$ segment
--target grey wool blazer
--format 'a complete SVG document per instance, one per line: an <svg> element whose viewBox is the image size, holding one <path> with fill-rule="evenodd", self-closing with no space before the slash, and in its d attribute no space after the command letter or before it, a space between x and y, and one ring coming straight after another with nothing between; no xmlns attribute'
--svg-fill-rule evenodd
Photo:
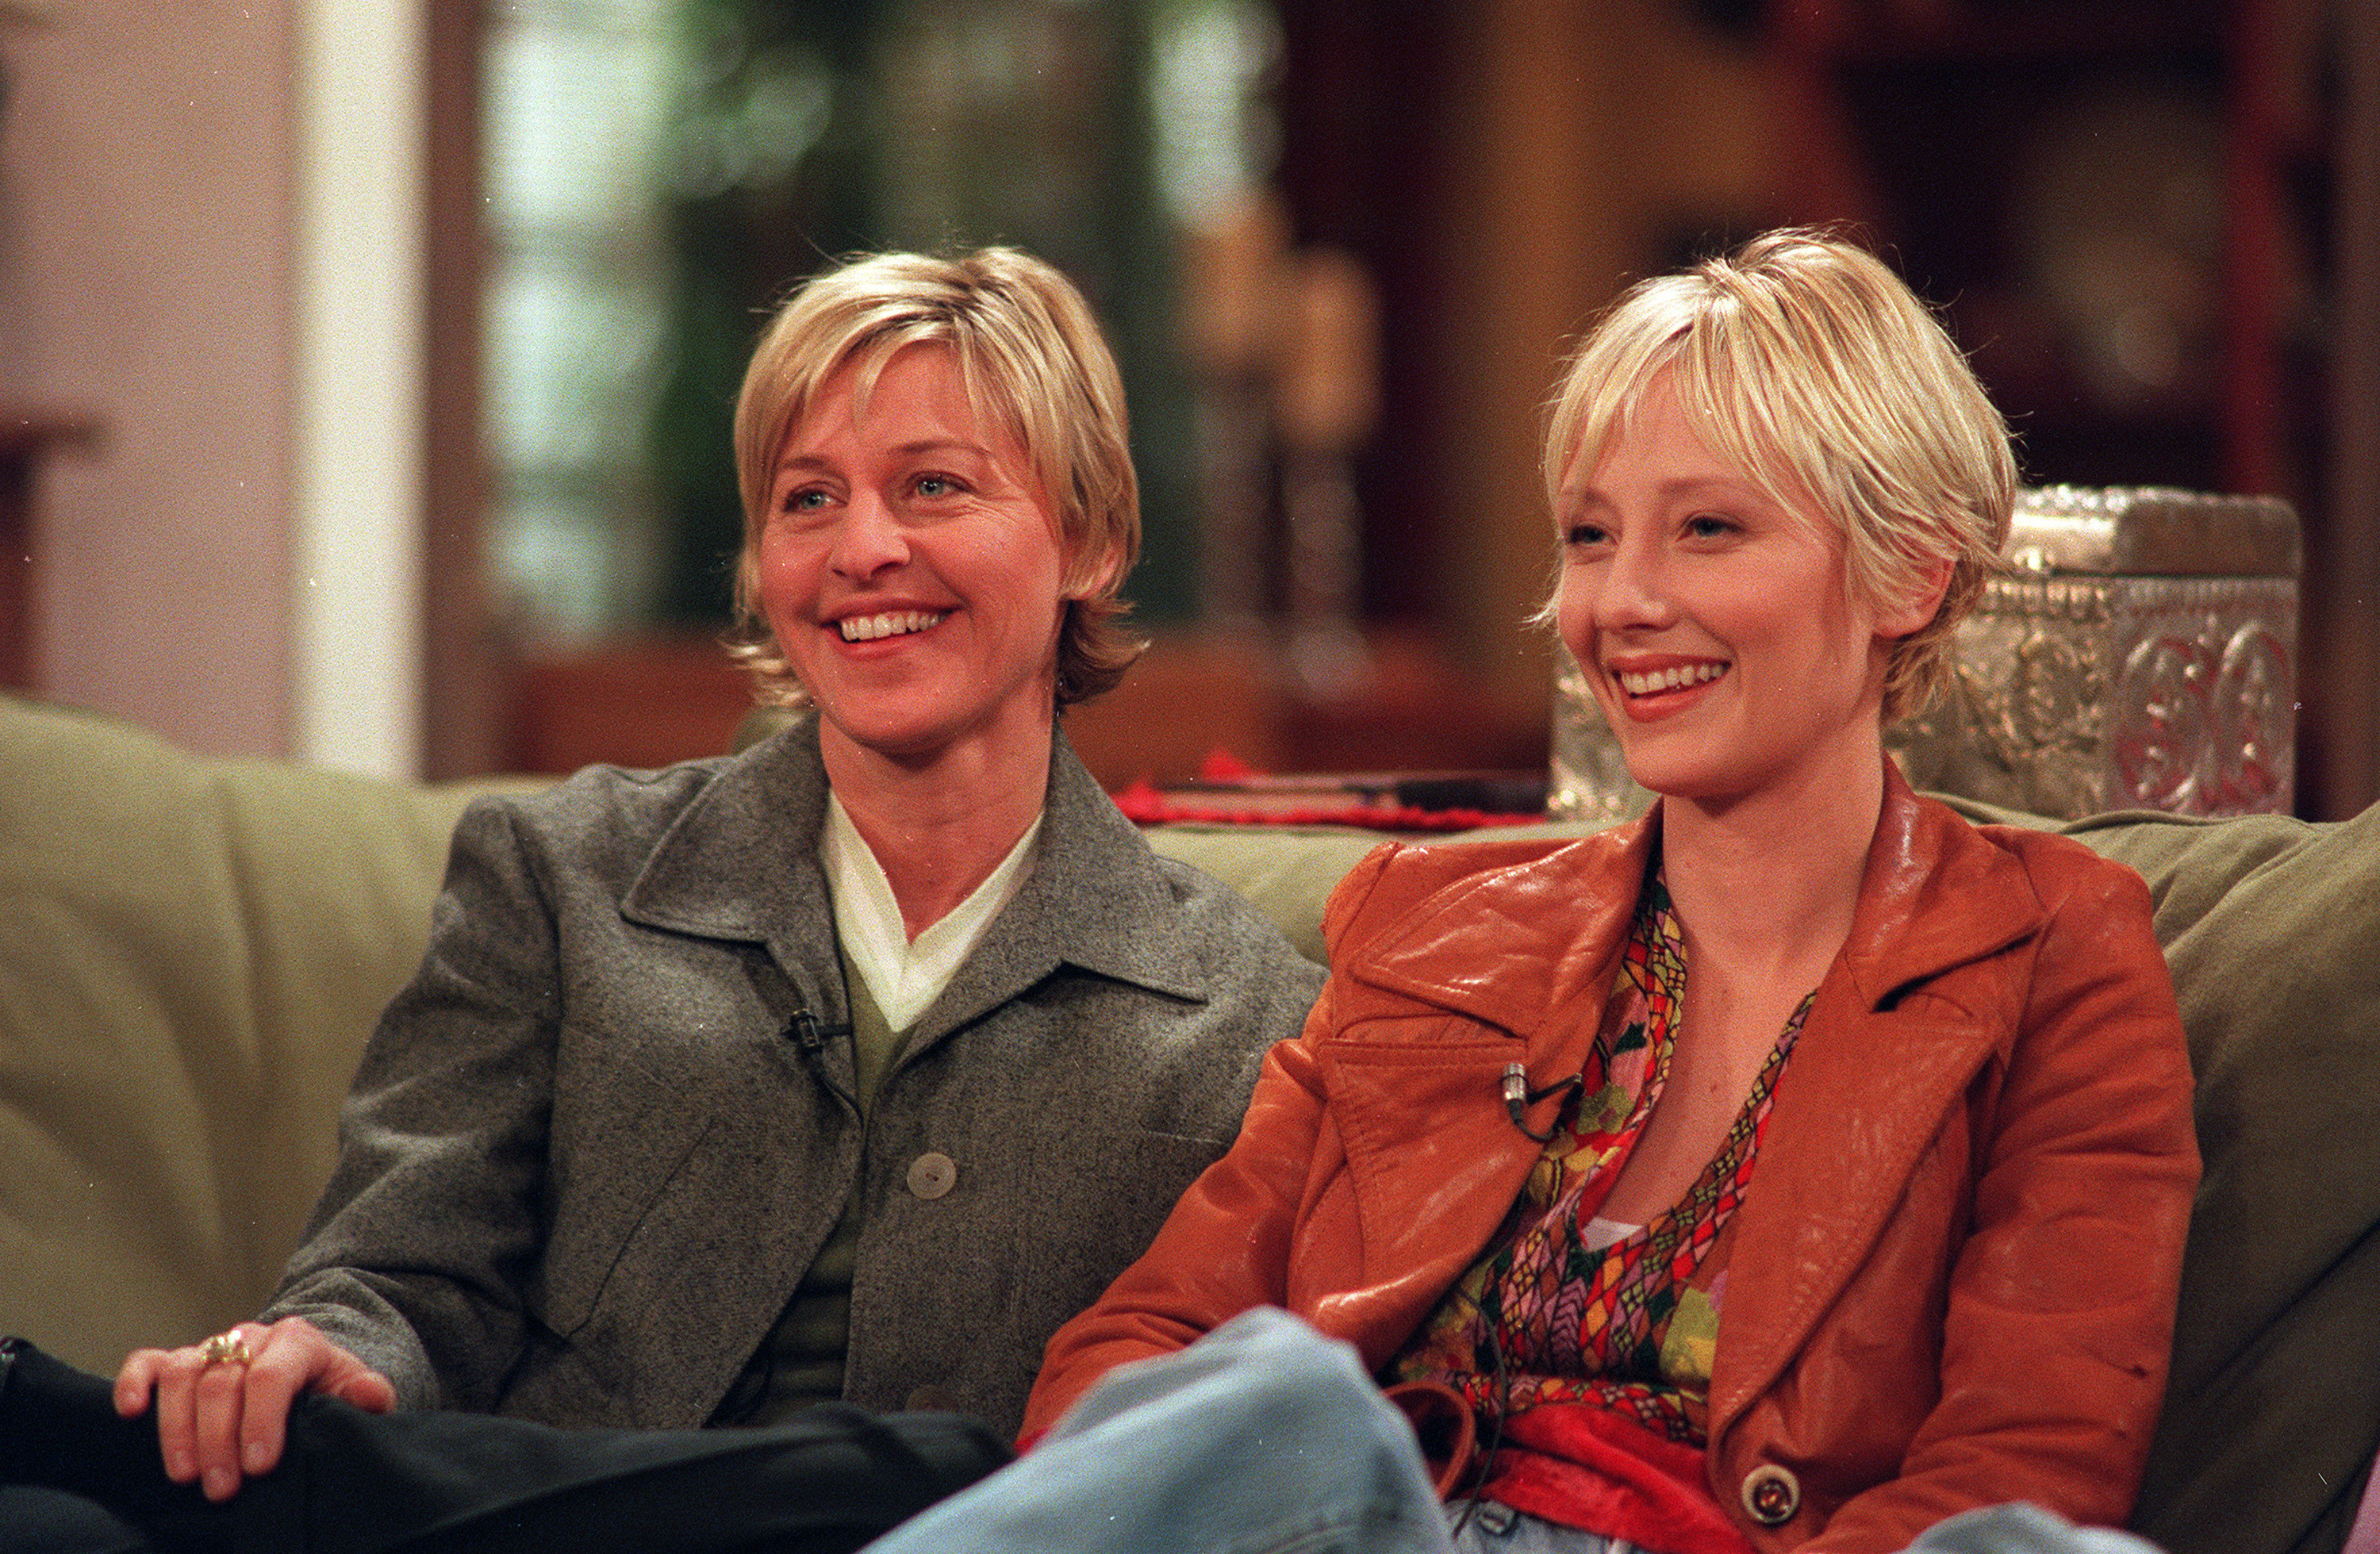
<svg viewBox="0 0 2380 1554"><path fill-rule="evenodd" d="M1245 902L1202 874L1154 855L1057 736L1037 867L913 1034L863 1123L855 1103L845 996L825 881L815 855L827 791L812 720L739 754L644 773L594 768L540 795L480 800L458 824L424 963L382 1019L342 1115L342 1159L266 1317L302 1314L395 1382L402 1403L501 1413L571 1426L690 1427L705 1421L763 1339L853 1196L861 1210L844 1395L863 1407L955 1409L1013 1434L1048 1337L1146 1247L1179 1194L1234 1137L1264 1050L1297 1031L1323 977Z"/></svg>

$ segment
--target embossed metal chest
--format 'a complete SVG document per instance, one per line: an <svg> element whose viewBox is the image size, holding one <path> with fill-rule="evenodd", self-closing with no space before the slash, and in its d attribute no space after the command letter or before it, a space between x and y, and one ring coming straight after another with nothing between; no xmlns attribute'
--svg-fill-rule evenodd
<svg viewBox="0 0 2380 1554"><path fill-rule="evenodd" d="M2207 816L2289 810L2293 800L2299 534L2295 513L2279 499L2220 497L2171 490L2050 487L2024 492L2008 548L2014 574L1994 580L1958 636L1953 685L1929 710L1888 735L1912 783L2059 818L2131 807Z"/></svg>
<svg viewBox="0 0 2380 1554"><path fill-rule="evenodd" d="M2133 807L2206 816L2288 810L2293 803L2299 534L2295 513L2279 499L2221 497L2168 489L2044 487L2022 494L2009 548L2011 574L1993 580L1956 638L1951 686L1921 715L1888 730L1888 740L1912 784L2058 818ZM1629 782L1614 739L1565 653L1559 663L1550 808L1560 817L1610 820L1641 807L1646 796Z"/></svg>

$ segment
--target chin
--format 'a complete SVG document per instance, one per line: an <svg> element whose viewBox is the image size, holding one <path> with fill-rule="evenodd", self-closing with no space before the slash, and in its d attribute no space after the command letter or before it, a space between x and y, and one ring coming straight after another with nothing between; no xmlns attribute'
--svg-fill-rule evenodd
<svg viewBox="0 0 2380 1554"><path fill-rule="evenodd" d="M1723 801L1742 795L1751 785L1742 771L1716 769L1706 762L1686 759L1663 759L1656 756L1630 756L1623 750L1623 759L1632 780L1642 787L1663 797L1687 801Z"/></svg>
<svg viewBox="0 0 2380 1554"><path fill-rule="evenodd" d="M844 716L825 718L844 742L854 747L882 758L905 761L929 756L948 741L947 732L938 724L923 725L909 718L879 718Z"/></svg>

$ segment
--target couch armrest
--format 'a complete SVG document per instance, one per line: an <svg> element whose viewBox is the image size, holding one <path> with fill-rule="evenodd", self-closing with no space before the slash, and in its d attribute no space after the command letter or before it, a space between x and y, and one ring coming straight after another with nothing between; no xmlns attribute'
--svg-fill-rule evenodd
<svg viewBox="0 0 2380 1554"><path fill-rule="evenodd" d="M275 1280L334 1158L336 1110L372 1021L419 956L452 825L469 793L380 783L276 763L198 759L115 721L0 698L0 1308L7 1323L78 1364L110 1368L130 1344L189 1339L254 1311Z"/></svg>

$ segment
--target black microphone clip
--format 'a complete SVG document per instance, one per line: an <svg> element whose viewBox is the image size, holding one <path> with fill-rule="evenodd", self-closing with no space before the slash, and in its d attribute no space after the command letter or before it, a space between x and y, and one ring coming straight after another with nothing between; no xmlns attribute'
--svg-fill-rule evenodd
<svg viewBox="0 0 2380 1554"><path fill-rule="evenodd" d="M817 1053L829 1040L850 1036L851 1028L848 1025L824 1026L808 1010L795 1012L788 1022L783 1034L786 1038L794 1041L801 1051L807 1054Z"/></svg>
<svg viewBox="0 0 2380 1554"><path fill-rule="evenodd" d="M1554 1124L1542 1133L1530 1128L1524 1118L1525 1108L1550 1096L1568 1090L1584 1090L1583 1076L1573 1075L1544 1087L1533 1090L1527 1086L1525 1071L1522 1062L1515 1061L1506 1063L1501 1075L1501 1094L1504 1105L1514 1126L1527 1137L1539 1144L1549 1143L1559 1123L1559 1112Z"/></svg>

